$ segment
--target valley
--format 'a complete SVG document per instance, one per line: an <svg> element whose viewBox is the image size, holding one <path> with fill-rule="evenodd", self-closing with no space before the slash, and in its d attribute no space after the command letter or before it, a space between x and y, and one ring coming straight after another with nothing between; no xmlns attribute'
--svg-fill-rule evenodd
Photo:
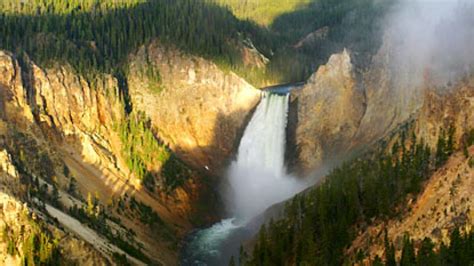
<svg viewBox="0 0 474 266"><path fill-rule="evenodd" d="M473 224L474 160L474 98L473 5L465 0L446 3L358 0L239 1L229 0L75 0L71 1L43 0L22 1L4 0L0 5L0 265L431 265L469 265L474 262Z"/></svg>

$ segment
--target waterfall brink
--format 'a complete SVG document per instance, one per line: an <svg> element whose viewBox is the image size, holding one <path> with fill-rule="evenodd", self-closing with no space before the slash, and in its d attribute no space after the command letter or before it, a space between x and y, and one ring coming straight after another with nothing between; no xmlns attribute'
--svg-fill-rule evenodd
<svg viewBox="0 0 474 266"><path fill-rule="evenodd" d="M241 140L235 165L236 168L259 169L273 175L274 178L282 178L286 173L284 162L284 156L286 140L285 135L287 122L288 104L289 94L283 96L267 92L263 92L261 102L257 108L254 115L247 127Z"/></svg>
<svg viewBox="0 0 474 266"><path fill-rule="evenodd" d="M298 191L302 186L293 178L287 175L284 160L286 141L286 130L289 99L289 94L277 94L270 92L262 92L262 99L246 129L240 143L236 160L232 164L229 170L228 179L231 189L225 193L228 208L233 215L239 219L247 220L255 216L271 205L288 198Z"/></svg>
<svg viewBox="0 0 474 266"><path fill-rule="evenodd" d="M185 266L192 265L227 265L231 256L238 257L240 244L244 240L249 238L255 233L248 222L267 208L290 197L303 189L306 185L287 174L284 162L286 135L287 117L289 102L288 87L279 87L277 93L267 92L262 92L262 98L251 120L245 130L239 146L236 159L231 165L227 176L228 186L222 192L229 212L234 218L225 219L209 228L197 232L191 236L184 252L184 258L180 263Z"/></svg>

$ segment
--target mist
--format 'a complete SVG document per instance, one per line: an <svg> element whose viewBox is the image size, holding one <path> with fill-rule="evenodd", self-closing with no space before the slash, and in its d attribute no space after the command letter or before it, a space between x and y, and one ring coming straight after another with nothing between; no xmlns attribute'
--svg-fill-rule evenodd
<svg viewBox="0 0 474 266"><path fill-rule="evenodd" d="M231 177L229 180L232 188L229 200L227 204L230 212L240 219L247 220L252 218L259 214L272 205L288 199L308 186L302 181L294 177L288 175L280 176L276 176L270 172L254 167L241 167L234 163L230 168L229 174Z"/></svg>
<svg viewBox="0 0 474 266"><path fill-rule="evenodd" d="M393 72L398 74L398 80L401 86L412 88L425 84L433 84L440 88L445 88L474 71L474 3L469 0L401 0L394 5L393 9L386 18L385 34L384 38L390 47L390 61Z"/></svg>
<svg viewBox="0 0 474 266"><path fill-rule="evenodd" d="M240 143L236 159L229 168L227 176L227 185L222 191L222 195L225 201L228 213L240 220L247 221L264 211L268 207L289 198L306 187L306 182L287 174L284 159L286 140L286 131L289 95L280 95L264 92L262 95L262 99L246 129Z"/></svg>
<svg viewBox="0 0 474 266"><path fill-rule="evenodd" d="M388 50L389 63L397 88L408 90L431 84L438 88L445 88L474 71L474 4L467 0L401 0L394 4L383 21L385 50ZM286 200L307 187L310 183L287 174L284 165L285 132L288 107L285 97L264 95L252 119L246 129L239 148L236 160L229 166L226 182L226 188L221 190L229 214L240 219L248 219L254 217L273 204Z"/></svg>

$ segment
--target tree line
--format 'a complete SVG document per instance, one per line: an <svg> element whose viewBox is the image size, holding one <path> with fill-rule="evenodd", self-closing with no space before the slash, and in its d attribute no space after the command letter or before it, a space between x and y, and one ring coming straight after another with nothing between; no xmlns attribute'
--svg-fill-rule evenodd
<svg viewBox="0 0 474 266"><path fill-rule="evenodd" d="M69 62L81 73L100 72L112 73L119 70L125 71L126 57L140 46L157 37L163 42L171 44L185 51L228 64L233 64L238 62L237 51L231 40L236 40L240 22L228 10L204 1L184 0L158 0L144 1L132 0L120 1L120 5L110 1L85 0L68 1L44 0L13 4L5 3L1 5L0 22L0 47L17 53L25 52L39 63L50 64L54 62Z"/></svg>
<svg viewBox="0 0 474 266"><path fill-rule="evenodd" d="M415 251L415 244L408 234L404 235L400 259L397 261L395 254L394 244L385 239L385 260L377 256L372 260L372 266L398 266L424 266L428 265L433 266L449 265L456 266L472 265L474 262L474 232L466 232L461 235L459 228L454 228L454 229L449 238L449 245L441 242L439 249L435 249L435 245L431 238L427 237L422 240L416 252Z"/></svg>
<svg viewBox="0 0 474 266"><path fill-rule="evenodd" d="M380 29L378 21L384 13L390 1L380 1L376 3L368 0L331 1L327 0L312 1L303 9L279 16L270 27L262 27L249 20L238 20L229 9L210 0L126 0L122 1L76 0L70 1L48 0L36 0L32 1L7 1L0 3L0 48L12 51L19 55L26 53L37 63L46 66L56 63L69 63L79 72L89 77L102 73L116 73L127 74L127 56L156 38L166 45L171 45L185 52L203 57L213 61L223 68L235 71L258 87L266 82L290 82L306 80L320 64L325 63L329 55L346 47L352 49L357 58L366 59L375 51L380 42ZM243 65L240 48L245 40L250 40L262 54L271 59L270 63L263 69ZM325 26L329 27L329 35L325 38L314 41L301 48L292 47L308 34Z"/></svg>
<svg viewBox="0 0 474 266"><path fill-rule="evenodd" d="M422 184L431 174L434 170L446 162L448 156L455 150L454 137L454 129L449 129L447 134L441 134L437 143L443 143L435 153L413 133L409 136L404 132L390 150L381 154L376 153L361 159L356 159L335 169L330 173L322 184L302 194L297 195L290 201L286 205L283 218L276 221L271 221L267 224L262 225L252 254L241 254L240 265L341 265L346 263L343 254L344 249L352 242L356 235L358 225L370 225L374 219L392 219L407 210L403 203L409 194L414 195L421 191Z"/></svg>
<svg viewBox="0 0 474 266"><path fill-rule="evenodd" d="M153 191L158 187L160 191L169 192L182 185L191 176L191 170L167 147L158 139L152 130L150 120L148 120L143 112L131 112L124 121L119 121L115 127L120 137L122 144L122 154L129 168L142 182L148 190Z"/></svg>

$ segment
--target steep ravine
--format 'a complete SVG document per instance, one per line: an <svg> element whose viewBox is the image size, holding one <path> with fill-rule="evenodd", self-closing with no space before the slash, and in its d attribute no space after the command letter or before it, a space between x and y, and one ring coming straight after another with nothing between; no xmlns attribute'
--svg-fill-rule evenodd
<svg viewBox="0 0 474 266"><path fill-rule="evenodd" d="M163 48L157 41L147 51L147 59L143 58L143 50L131 57L131 72L128 84L134 113L143 113L151 118L151 128L158 139L192 167L184 172L187 176L184 184L169 191L146 190L123 156L124 144L116 127L128 119L123 96L116 78L109 75L100 75L94 81L80 76L68 65L56 65L46 68L40 67L26 57L19 58L8 52L0 51L0 146L10 152L14 161L23 167L20 172L23 180L46 180L50 189L46 194L48 198L54 197L54 187L60 191L59 203L66 212L75 205L85 209L90 197L96 198L100 214L110 218L107 223L114 233L132 231L132 239L126 241L137 247L142 246L143 253L155 263L170 265L176 265L180 239L194 226L212 221L219 216L217 195L208 177L217 175L222 168L226 159L231 157L237 138L259 98L260 93L233 73L224 73L216 66L203 59L182 54L176 50ZM149 63L159 65L160 84L153 84L165 88L159 93L151 92L146 86L152 83L144 78L134 66ZM110 261L112 253L106 251L102 254ZM37 189L35 185L22 188L28 191ZM153 166L153 171L161 171L161 165ZM93 245L92 239L83 239ZM105 232L95 231L103 236Z"/></svg>
<svg viewBox="0 0 474 266"><path fill-rule="evenodd" d="M28 181L5 193L20 205L27 202L31 212L31 192L38 188L27 184L40 179L49 184L48 195L52 195L55 187L60 190L60 202L65 212L76 203L81 208L87 208L89 196L101 203L95 206L107 214L106 223L117 232L133 232L130 241L155 263L176 266L181 239L193 228L215 221L219 216L219 198L215 188L235 152L243 131L260 98L260 92L234 73L222 71L218 66L202 58L187 55L172 47L166 47L157 40L130 55L130 71L126 81L132 114L141 114L150 120L143 124L149 132L153 132L153 139L185 163L185 183L166 191L156 184L153 191L145 188L124 155L124 140L117 127L131 117L126 111L124 93L113 75L100 75L93 81L78 75L70 66L57 64L49 67L40 67L26 57L19 58L8 52L0 51L0 147L23 180ZM440 127L455 126L456 140L460 141L468 129L474 128L473 77L467 77L444 91L432 85L428 79L412 90L402 89L406 84L397 82L406 72L394 72L390 67L389 45L383 45L366 72L354 68L349 50L331 56L326 65L320 67L302 88L296 89L291 94L288 131L287 156L291 171L304 176L319 168L342 160L388 135L395 129L410 120L415 121L416 134L433 147L440 133ZM92 249L93 241L76 235L61 245L63 249L86 242L79 253ZM111 259L110 251L93 252L83 261L105 261ZM149 164L144 166L160 179L165 163ZM53 230L59 226L45 219ZM47 215L46 210L38 209L37 213ZM147 224L148 215L152 217L153 223ZM19 258L12 256L6 259L14 260ZM70 185L76 181L74 191Z"/></svg>

